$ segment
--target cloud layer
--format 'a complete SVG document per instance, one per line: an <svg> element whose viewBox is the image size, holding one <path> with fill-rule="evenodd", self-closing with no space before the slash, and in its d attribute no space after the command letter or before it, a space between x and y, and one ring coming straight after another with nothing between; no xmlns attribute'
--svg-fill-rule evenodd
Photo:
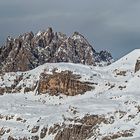
<svg viewBox="0 0 140 140"><path fill-rule="evenodd" d="M90 42L96 50L106 49L112 52L113 56L116 58L118 58L132 50L136 48L140 48L140 20L139 16L140 10L140 1L138 0L77 0L26 0L22 1L16 0L8 1L10 0L0 0L0 40L2 44L8 35L16 36L21 33L33 30L35 32L41 29L45 29L49 26L53 27L55 31L60 31L70 35L72 32L77 31L81 32Z"/></svg>

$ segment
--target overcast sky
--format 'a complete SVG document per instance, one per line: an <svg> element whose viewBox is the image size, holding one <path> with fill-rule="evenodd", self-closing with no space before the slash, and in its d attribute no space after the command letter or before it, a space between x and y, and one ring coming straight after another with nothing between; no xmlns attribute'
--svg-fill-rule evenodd
<svg viewBox="0 0 140 140"><path fill-rule="evenodd" d="M140 48L140 0L0 0L0 44L2 45L8 35L17 36L22 33L29 31L37 32L38 30L42 30L47 28L51 26L54 30L54 31L58 31L66 33L67 35L71 35L74 31L78 31L86 37L96 50L100 50L102 49L109 50L115 58L119 58L132 50L136 48Z"/></svg>

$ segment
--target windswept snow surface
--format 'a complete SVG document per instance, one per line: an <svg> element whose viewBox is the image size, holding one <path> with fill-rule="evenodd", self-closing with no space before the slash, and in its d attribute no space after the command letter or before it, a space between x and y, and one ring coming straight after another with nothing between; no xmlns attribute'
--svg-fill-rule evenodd
<svg viewBox="0 0 140 140"><path fill-rule="evenodd" d="M14 116L13 119L6 120L6 117L0 118L0 128L9 129L11 130L10 135L17 138L25 136L30 137L31 133L29 131L35 126L40 126L40 129L45 126L49 127L56 123L61 123L64 121L64 117L67 118L75 118L73 117L82 118L86 114L94 114L105 115L105 117L114 116L114 123L106 125L107 124L100 124L100 134L97 138L97 140L101 140L105 136L111 135L121 131L126 130L134 129L133 136L125 138L123 137L117 139L122 140L140 140L140 85L139 87L140 79L140 72L134 73L134 67L137 59L140 55L140 50L135 50L129 54L125 56L121 59L107 67L95 67L78 64L67 63L45 64L36 68L33 70L22 73L8 73L4 75L4 79L0 78L0 86L7 86L12 84L12 79L18 75L23 74L23 79L24 80L20 81L21 86L25 83L29 86L39 79L40 74L46 69L48 73L52 73L53 68L57 68L57 73L65 70L69 70L76 74L82 75L80 81L86 81L94 83L95 89L82 95L78 95L73 97L68 97L63 95L57 96L49 96L48 94L42 95L35 95L35 90L34 92L26 93L4 94L3 96L0 96L0 113L2 116ZM9 133L5 133L0 139L6 140L9 135ZM49 140L53 140L54 135L49 135L43 139ZM70 111L70 108L75 108L78 113L74 114ZM116 73L119 71L126 71L125 75L120 75ZM21 118L23 119L17 122L17 118ZM30 75L29 79L27 77Z"/></svg>
<svg viewBox="0 0 140 140"><path fill-rule="evenodd" d="M136 49L134 50L120 59L109 66L108 67L108 68L113 69L117 68L116 69L118 68L121 69L131 70L129 69L133 70L135 66L136 62L136 61L140 56L140 49Z"/></svg>

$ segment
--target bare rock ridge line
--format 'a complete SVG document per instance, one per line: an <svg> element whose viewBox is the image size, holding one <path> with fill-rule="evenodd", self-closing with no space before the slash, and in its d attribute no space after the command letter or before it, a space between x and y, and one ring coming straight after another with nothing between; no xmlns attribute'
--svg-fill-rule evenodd
<svg viewBox="0 0 140 140"><path fill-rule="evenodd" d="M88 42L80 33L76 32L74 32L72 36L68 37L64 34L59 32L58 33L53 31L52 28L48 28L46 31L38 32L39 33L35 34L32 32L26 33L16 38L8 37L5 44L1 47L0 48L0 72L10 72L25 71L33 69L40 65L41 65L45 63L68 62L75 63L79 63L89 65L96 65L100 63L101 62L105 62L106 64L110 64L113 60L111 55L110 53L106 51L96 52L94 49Z"/></svg>

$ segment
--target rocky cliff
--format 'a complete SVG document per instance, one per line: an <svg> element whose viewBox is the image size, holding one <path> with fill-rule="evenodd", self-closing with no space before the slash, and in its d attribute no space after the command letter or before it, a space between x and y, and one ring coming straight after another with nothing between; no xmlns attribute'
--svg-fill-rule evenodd
<svg viewBox="0 0 140 140"><path fill-rule="evenodd" d="M0 48L0 71L11 72L21 71L25 71L33 69L36 67L45 63L65 62L78 63L90 65L96 65L97 63L104 62L107 64L110 64L112 60L112 57L110 53L106 51L96 52L93 48L84 37L80 33L76 32L74 32L72 36L68 37L64 34L59 32L59 33L53 31L52 28L48 28L46 31L38 32L37 34L33 34L33 32L26 33L16 38L13 38L9 36L6 41L5 45Z"/></svg>
<svg viewBox="0 0 140 140"><path fill-rule="evenodd" d="M38 87L38 94L42 94L45 93L43 94L49 93L51 95L57 95L61 93L68 96L74 96L79 94L83 94L87 91L89 91L93 89L94 88L85 82L83 82L79 81L80 77L78 75L74 75L71 71L62 71L61 73L53 72L53 74L49 74L41 73L41 74Z"/></svg>
<svg viewBox="0 0 140 140"><path fill-rule="evenodd" d="M135 72L139 71L140 69L140 57L139 57L136 62L135 67Z"/></svg>

